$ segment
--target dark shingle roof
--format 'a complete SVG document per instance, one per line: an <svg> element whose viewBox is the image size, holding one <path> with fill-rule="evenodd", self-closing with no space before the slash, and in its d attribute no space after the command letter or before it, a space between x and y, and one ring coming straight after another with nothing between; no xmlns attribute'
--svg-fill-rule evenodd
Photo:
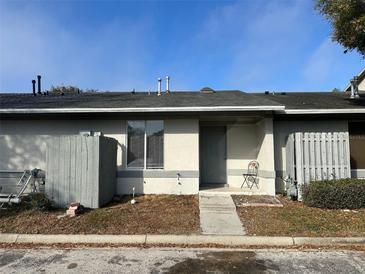
<svg viewBox="0 0 365 274"><path fill-rule="evenodd" d="M0 109L23 109L52 108L136 108L159 107L204 107L227 106L279 106L280 104L265 98L261 98L248 93L237 91L218 91L213 93L189 92L172 92L169 94L162 93L162 96L157 96L156 92L149 94L145 92L138 92L134 93L128 92L102 92L62 95L43 95L33 96L32 94L0 93Z"/></svg>
<svg viewBox="0 0 365 274"><path fill-rule="evenodd" d="M300 110L305 109L360 109L365 108L365 95L358 99L350 99L348 94L344 93L324 92L288 92L284 94L278 93L273 94L255 93L247 93L234 90L232 91L217 91L212 93L192 92L172 92L169 94L162 93L161 97L154 92L150 94L146 92L102 92L60 95L40 95L34 96L30 93L26 94L12 93L0 93L0 111L5 114L7 110L20 109L29 109L33 110L44 109L96 109L101 108L111 110L114 108L122 109L135 108L169 108L192 107L251 107L263 110L272 108L273 109L285 108L287 110L296 109Z"/></svg>
<svg viewBox="0 0 365 274"><path fill-rule="evenodd" d="M361 94L361 97L357 99L350 99L348 93L336 92L288 92L283 94L279 93L271 94L257 93L253 94L259 98L268 99L274 101L285 106L286 109L356 109L365 108L365 96Z"/></svg>

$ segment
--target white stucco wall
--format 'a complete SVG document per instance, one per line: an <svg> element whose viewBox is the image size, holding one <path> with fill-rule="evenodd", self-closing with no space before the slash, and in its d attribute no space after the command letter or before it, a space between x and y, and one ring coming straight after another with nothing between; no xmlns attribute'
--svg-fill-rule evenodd
<svg viewBox="0 0 365 274"><path fill-rule="evenodd" d="M135 193L144 194L169 194L182 195L197 194L199 190L199 178L181 178L179 184L176 177L166 178L153 178L148 176L140 178L118 178L117 191L118 194L132 194L133 187L135 187Z"/></svg>
<svg viewBox="0 0 365 274"><path fill-rule="evenodd" d="M123 122L119 120L0 120L0 170L20 170L36 168L45 169L46 145L46 139L50 136L74 134L78 134L82 130L91 130L103 132L105 136L111 137L121 142L124 135L119 134L123 131ZM118 147L118 165L121 164L122 147Z"/></svg>
<svg viewBox="0 0 365 274"><path fill-rule="evenodd" d="M259 153L257 159L260 165L260 184L263 189L262 191L267 193L270 195L275 195L275 176L274 153L274 141L273 122L272 118L266 118L258 123L258 132L257 134L259 138L260 142L260 148Z"/></svg>
<svg viewBox="0 0 365 274"><path fill-rule="evenodd" d="M283 176L286 168L286 149L285 149L287 137L290 133L299 132L324 132L328 133L333 132L344 132L348 131L348 121L334 120L314 120L310 121L274 121L274 144L275 166L276 174L277 178L276 181L276 185L277 191L281 191L282 183L280 176Z"/></svg>
<svg viewBox="0 0 365 274"><path fill-rule="evenodd" d="M241 169L239 170L247 169L248 163L252 160L256 160L259 151L259 147L257 135L257 124L235 124L233 125L227 125L227 169Z"/></svg>
<svg viewBox="0 0 365 274"><path fill-rule="evenodd" d="M142 177L138 174L131 178L127 176L126 159L126 121L122 120L95 120L0 120L0 170L9 170L18 171L36 168L46 169L46 141L49 136L77 134L81 131L100 131L106 136L114 138L118 141L118 150L117 161L118 169L124 176L117 179L117 189L119 194L130 193L133 186L135 186L137 193L159 193L188 194L197 193L199 189L199 123L197 119L187 119L165 120L164 151L164 169L153 177L149 177L149 173L146 171ZM177 180L177 172L181 174L180 181Z"/></svg>
<svg viewBox="0 0 365 274"><path fill-rule="evenodd" d="M168 170L192 170L199 171L199 119L175 119L173 120L165 120L164 149L165 169Z"/></svg>
<svg viewBox="0 0 365 274"><path fill-rule="evenodd" d="M248 163L253 160L257 160L260 164L258 181L259 185L258 189L255 185L251 190L245 185L243 188L246 194L256 194L275 195L275 189L274 167L273 144L273 124L271 118L266 118L254 124L236 124L227 126L227 182L230 187L241 187L243 180L242 174L247 170Z"/></svg>
<svg viewBox="0 0 365 274"><path fill-rule="evenodd" d="M198 119L166 119L164 122L164 169L159 171L145 171L142 177L133 176L135 177L128 176L128 174L133 174L135 170L127 169L125 164L119 169L123 172L123 177L118 179L118 183L117 192L123 194L130 194L134 185L136 193L157 194L165 193L176 194L196 194L199 190L199 123ZM179 182L177 177L178 172L180 176Z"/></svg>
<svg viewBox="0 0 365 274"><path fill-rule="evenodd" d="M178 194L191 194L199 192L199 119L168 119L164 121L165 126L164 143L164 170L150 170L138 172L126 168L126 120L95 120L4 120L0 121L0 170L20 170L36 168L45 169L46 139L50 136L58 135L77 134L82 130L102 131L105 136L115 138L118 142L118 156L117 161L118 169L117 192L121 194L130 194L134 185L136 193L157 194L165 193ZM247 169L248 163L252 160L258 160L260 164L259 188L253 187L252 190L246 189L248 194L274 194L273 174L274 169L273 142L273 127L271 118L265 118L256 123L236 123L227 125L227 183L232 187L240 187L243 181L242 173ZM181 174L179 179L177 173Z"/></svg>

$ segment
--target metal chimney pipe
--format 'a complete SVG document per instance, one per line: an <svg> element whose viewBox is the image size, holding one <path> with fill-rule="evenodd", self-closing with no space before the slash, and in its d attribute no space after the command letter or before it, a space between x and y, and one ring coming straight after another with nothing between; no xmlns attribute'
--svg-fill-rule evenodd
<svg viewBox="0 0 365 274"><path fill-rule="evenodd" d="M168 76L166 76L166 93L170 93L170 77Z"/></svg>
<svg viewBox="0 0 365 274"><path fill-rule="evenodd" d="M355 87L354 92L355 98L359 98L360 97L359 94L359 86L358 88L359 83L359 79L358 78L360 77L356 76L354 78L355 83Z"/></svg>
<svg viewBox="0 0 365 274"><path fill-rule="evenodd" d="M41 94L41 75L37 75L38 83L38 94Z"/></svg>
<svg viewBox="0 0 365 274"><path fill-rule="evenodd" d="M36 80L33 79L32 81L33 95L36 96L36 89L35 84L36 86Z"/></svg>
<svg viewBox="0 0 365 274"><path fill-rule="evenodd" d="M161 94L161 78L158 78L158 86L157 90L158 92L158 96L162 95Z"/></svg>
<svg viewBox="0 0 365 274"><path fill-rule="evenodd" d="M350 80L351 88L351 93L350 97L351 99L358 98L359 98L358 87L358 78L359 77L355 76Z"/></svg>

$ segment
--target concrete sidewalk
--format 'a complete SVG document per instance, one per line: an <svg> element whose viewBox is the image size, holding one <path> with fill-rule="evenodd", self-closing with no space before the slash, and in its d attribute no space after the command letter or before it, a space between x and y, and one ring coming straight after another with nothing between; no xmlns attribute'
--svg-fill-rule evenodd
<svg viewBox="0 0 365 274"><path fill-rule="evenodd" d="M236 207L230 195L219 195L199 194L200 223L201 228L203 234L214 235L245 235L245 231L239 218L236 211Z"/></svg>
<svg viewBox="0 0 365 274"><path fill-rule="evenodd" d="M176 245L204 245L215 244L229 247L242 246L262 246L264 247L308 245L320 246L335 245L365 245L365 237L333 237L321 238L299 237L278 237L256 236L239 236L217 235L80 235L76 234L66 235L53 235L31 234L0 234L0 243L14 243L21 244L25 243L44 244L63 244L67 243L76 244L126 244L155 245L159 244Z"/></svg>

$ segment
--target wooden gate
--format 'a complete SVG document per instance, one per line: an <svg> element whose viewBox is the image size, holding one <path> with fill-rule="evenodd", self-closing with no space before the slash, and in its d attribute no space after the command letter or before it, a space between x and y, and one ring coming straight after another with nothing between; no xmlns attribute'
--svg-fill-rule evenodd
<svg viewBox="0 0 365 274"><path fill-rule="evenodd" d="M83 206L91 208L97 208L109 202L115 193L116 189L116 169L117 147L117 141L111 138L99 136L64 135L65 136L51 136L47 142L46 167L46 181L45 188L47 196L53 201L56 207L66 207L72 202L80 202Z"/></svg>
<svg viewBox="0 0 365 274"><path fill-rule="evenodd" d="M300 189L303 184L316 181L345 178L351 178L349 136L348 132L322 133L297 132L289 135L286 144L286 172L288 176L296 181L299 189L299 199L300 197Z"/></svg>

